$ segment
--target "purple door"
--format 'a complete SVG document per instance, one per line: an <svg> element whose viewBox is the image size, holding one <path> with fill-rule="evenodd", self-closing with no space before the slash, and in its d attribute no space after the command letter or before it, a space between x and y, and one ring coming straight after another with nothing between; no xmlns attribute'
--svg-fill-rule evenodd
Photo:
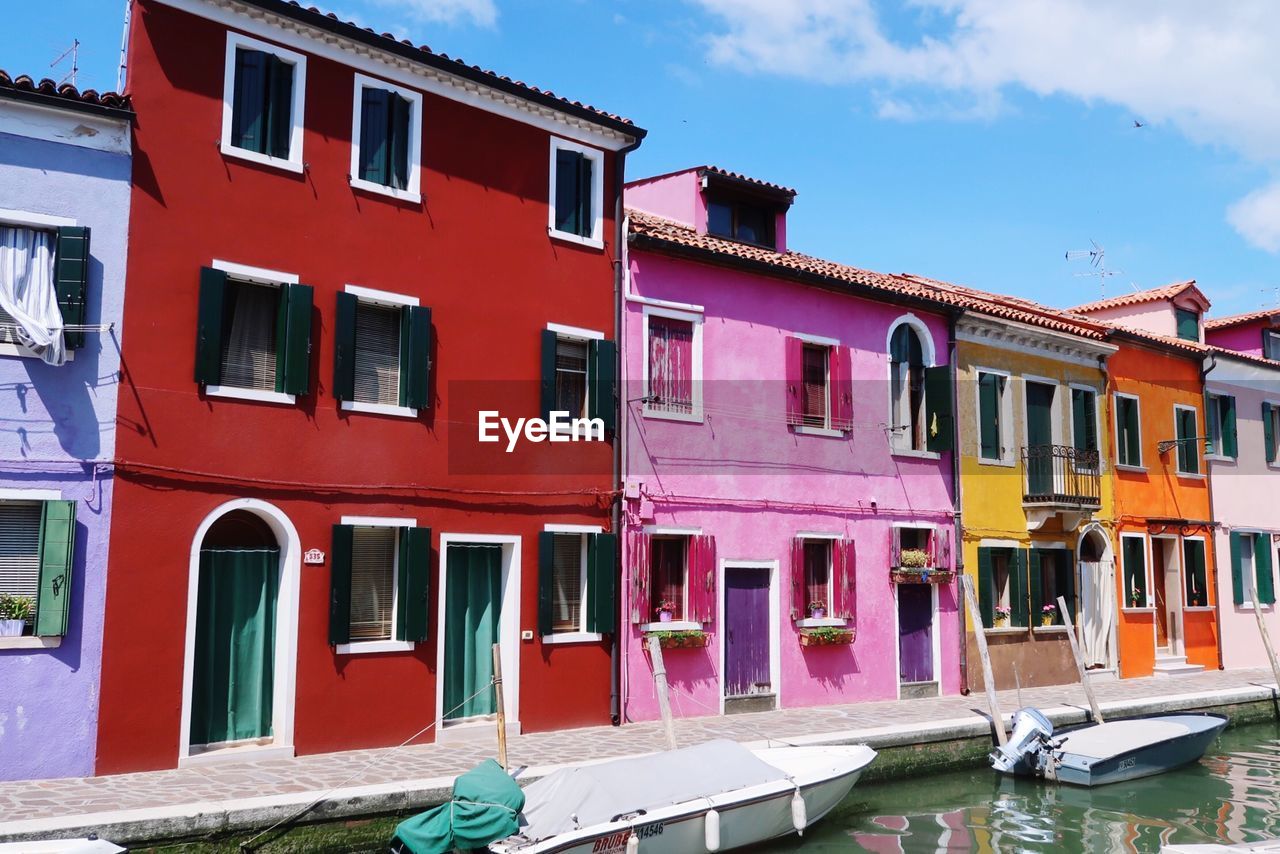
<svg viewBox="0 0 1280 854"><path fill-rule="evenodd" d="M727 698L772 693L770 670L769 569L761 568L729 568L725 574L725 691Z"/></svg>
<svg viewBox="0 0 1280 854"><path fill-rule="evenodd" d="M927 584L901 584L897 586L898 600L900 671L900 679L902 683L929 682L934 681L933 666L932 613L932 587Z"/></svg>

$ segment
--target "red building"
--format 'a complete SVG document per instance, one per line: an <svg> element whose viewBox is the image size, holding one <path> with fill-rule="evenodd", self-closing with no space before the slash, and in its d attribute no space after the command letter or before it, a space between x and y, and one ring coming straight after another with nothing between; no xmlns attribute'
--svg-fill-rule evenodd
<svg viewBox="0 0 1280 854"><path fill-rule="evenodd" d="M243 754L306 753L398 744L442 717L420 740L461 737L493 717L491 643L501 644L508 725L529 731L609 722L612 707L616 458L614 452L617 206L624 155L645 133L627 121L281 0L136 0L129 34L128 81L137 116L117 479L105 627L97 773L161 768ZM546 442L535 428L516 441L478 442L483 409L514 420L553 410L602 419L593 442Z"/></svg>

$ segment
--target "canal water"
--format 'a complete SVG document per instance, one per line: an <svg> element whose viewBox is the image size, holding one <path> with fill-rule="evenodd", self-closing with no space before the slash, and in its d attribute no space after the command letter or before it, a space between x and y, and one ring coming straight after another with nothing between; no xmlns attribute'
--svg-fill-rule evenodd
<svg viewBox="0 0 1280 854"><path fill-rule="evenodd" d="M992 851L1002 852L1121 851L1156 852L1169 843L1238 843L1280 837L1280 726L1265 724L1228 729L1197 765L1131 783L1088 789L1000 779L988 769L940 774L924 778L856 786L844 803L800 839L794 837L760 850L775 852L803 850L804 854L857 851L892 852Z"/></svg>

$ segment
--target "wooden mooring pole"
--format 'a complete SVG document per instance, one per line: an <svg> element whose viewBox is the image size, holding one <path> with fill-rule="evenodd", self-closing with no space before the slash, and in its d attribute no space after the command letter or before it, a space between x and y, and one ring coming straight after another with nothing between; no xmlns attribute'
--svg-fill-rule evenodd
<svg viewBox="0 0 1280 854"><path fill-rule="evenodd" d="M660 639L654 635L650 635L646 641L653 665L653 673L658 699L661 716L663 721L665 738L668 750L673 750L677 748L670 705L669 690L663 658Z"/></svg>
<svg viewBox="0 0 1280 854"><path fill-rule="evenodd" d="M504 694L503 689L500 645L495 643L492 647L493 667L493 677L495 692L497 730L498 746L498 761L503 769L508 769L507 744L505 721Z"/></svg>
<svg viewBox="0 0 1280 854"><path fill-rule="evenodd" d="M980 610L974 593L972 579L967 575L962 575L960 581L964 594L971 623L974 628L974 634L982 666L984 683L990 712L998 743L1001 747L1008 742L1002 715L999 708L990 658L986 642Z"/></svg>
<svg viewBox="0 0 1280 854"><path fill-rule="evenodd" d="M1277 688L1280 689L1280 663L1277 659L1277 655L1271 643L1256 592L1252 596L1252 603L1263 644L1267 652L1274 677L1277 683Z"/></svg>
<svg viewBox="0 0 1280 854"><path fill-rule="evenodd" d="M1092 685L1087 672L1075 632L1075 628L1063 596L1058 596L1057 602L1062 618L1066 627L1071 650L1076 664L1081 683L1090 706L1093 722L1100 724L1105 722L1094 694Z"/></svg>

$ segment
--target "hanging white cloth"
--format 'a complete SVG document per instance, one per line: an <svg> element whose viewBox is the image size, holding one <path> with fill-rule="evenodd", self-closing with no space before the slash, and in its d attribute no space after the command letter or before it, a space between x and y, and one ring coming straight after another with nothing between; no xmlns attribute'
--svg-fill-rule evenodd
<svg viewBox="0 0 1280 854"><path fill-rule="evenodd" d="M14 324L13 337L48 364L56 366L66 363L66 352L63 337L63 319L58 305L54 276L54 236L48 232L25 228L0 227L0 307L7 316L2 322Z"/></svg>
<svg viewBox="0 0 1280 854"><path fill-rule="evenodd" d="M1080 572L1082 585L1081 594L1083 609L1081 630L1082 652L1087 667L1108 667L1110 663L1110 638L1115 615L1114 563L1110 561L1094 562L1081 561Z"/></svg>

